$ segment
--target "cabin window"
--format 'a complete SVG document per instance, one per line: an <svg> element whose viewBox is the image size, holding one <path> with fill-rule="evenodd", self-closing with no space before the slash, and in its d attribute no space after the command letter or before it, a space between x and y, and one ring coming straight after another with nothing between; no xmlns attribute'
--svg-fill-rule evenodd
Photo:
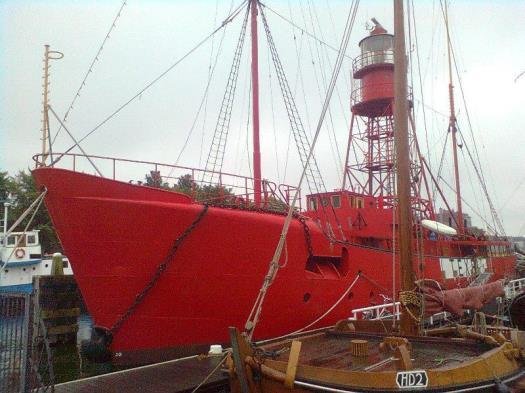
<svg viewBox="0 0 525 393"><path fill-rule="evenodd" d="M7 244L9 245L13 245L14 246L17 242L17 237L15 236L9 236L7 240Z"/></svg>
<svg viewBox="0 0 525 393"><path fill-rule="evenodd" d="M364 199L362 198L356 198L356 202L357 208L364 208Z"/></svg>
<svg viewBox="0 0 525 393"><path fill-rule="evenodd" d="M31 234L27 235L27 243L28 245L32 245L36 244L36 236L34 234Z"/></svg>
<svg viewBox="0 0 525 393"><path fill-rule="evenodd" d="M310 198L310 209L313 210L317 210L317 198Z"/></svg>
<svg viewBox="0 0 525 393"><path fill-rule="evenodd" d="M329 201L327 197L322 197L321 199L321 203L323 207L325 207L329 205Z"/></svg>
<svg viewBox="0 0 525 393"><path fill-rule="evenodd" d="M331 197L332 206L335 208L340 208L341 205L340 196L336 195Z"/></svg>
<svg viewBox="0 0 525 393"><path fill-rule="evenodd" d="M351 196L349 198L349 203L351 208L355 208L355 197Z"/></svg>
<svg viewBox="0 0 525 393"><path fill-rule="evenodd" d="M63 260L63 268L68 268L69 264L68 266L68 261Z"/></svg>

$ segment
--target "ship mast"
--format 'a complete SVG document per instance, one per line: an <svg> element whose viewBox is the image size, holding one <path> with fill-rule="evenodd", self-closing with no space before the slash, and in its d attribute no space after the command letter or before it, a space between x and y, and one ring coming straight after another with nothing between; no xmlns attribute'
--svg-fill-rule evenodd
<svg viewBox="0 0 525 393"><path fill-rule="evenodd" d="M448 131L452 133L452 144L454 165L454 169L457 204L457 229L459 235L463 235L465 230L462 210L461 189L460 191L459 173L457 147L457 129L456 122L454 97L453 88L454 88L453 84L451 50L451 44L449 30L447 1L444 1L444 15L447 38L448 61L449 79L449 100L450 106L449 129Z"/></svg>
<svg viewBox="0 0 525 393"><path fill-rule="evenodd" d="M258 65L258 39L257 28L258 0L250 0L251 12L251 49L252 61L251 65L252 81L252 99L253 105L252 112L253 134L253 157L254 179L254 202L257 207L261 206L261 160L259 134L259 88Z"/></svg>
<svg viewBox="0 0 525 393"><path fill-rule="evenodd" d="M397 168L398 221L399 225L399 244L401 287L401 292L411 291L414 286L415 277L413 269L412 224L412 218L410 198L410 180L408 126L407 77L403 6L403 0L394 0L394 103L395 145ZM400 318L400 331L402 335L418 335L418 326L412 315L418 315L419 311L408 308L413 306L404 304Z"/></svg>
<svg viewBox="0 0 525 393"><path fill-rule="evenodd" d="M52 142L50 136L49 113L49 69L50 67L49 60L58 60L65 56L61 52L49 50L50 45L45 45L44 61L44 65L43 69L44 73L43 78L43 91L42 95L43 97L42 140L42 152L38 166L46 166L47 157L52 154Z"/></svg>
<svg viewBox="0 0 525 393"><path fill-rule="evenodd" d="M43 92L43 108L42 115L43 113L42 126L42 151L40 161L40 166L44 166L48 155L49 126L48 98L49 74L49 45L45 45L44 63Z"/></svg>

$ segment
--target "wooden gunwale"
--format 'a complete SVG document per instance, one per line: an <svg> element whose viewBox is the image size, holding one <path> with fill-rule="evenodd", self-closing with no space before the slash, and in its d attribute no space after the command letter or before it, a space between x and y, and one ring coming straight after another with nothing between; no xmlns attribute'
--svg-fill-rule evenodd
<svg viewBox="0 0 525 393"><path fill-rule="evenodd" d="M502 380L518 374L521 370L521 364L519 360L505 353L513 348L512 344L507 342L497 347L490 349L490 345L463 338L419 337L410 337L411 342L434 344L446 343L459 344L484 351L481 355L465 359L461 364L444 365L439 367L425 369L428 376L428 389L437 390L451 388L458 389L492 383L496 378ZM295 379L302 382L313 383L331 388L348 389L381 390L390 389L398 391L398 387L396 382L397 370L387 371L373 371L373 372L331 368L302 364L300 359L297 369ZM253 369L257 369L266 377L275 382L283 382L289 362L282 360L265 359L263 365L257 363L255 359L248 355L245 359L246 364ZM350 338L385 337L392 334L377 334L338 332L326 332L326 336ZM319 333L300 340L305 343L314 338L319 338ZM267 350L278 348L278 342L263 347ZM280 347L289 345L292 340L282 340ZM308 351L307 346L303 345L303 350Z"/></svg>

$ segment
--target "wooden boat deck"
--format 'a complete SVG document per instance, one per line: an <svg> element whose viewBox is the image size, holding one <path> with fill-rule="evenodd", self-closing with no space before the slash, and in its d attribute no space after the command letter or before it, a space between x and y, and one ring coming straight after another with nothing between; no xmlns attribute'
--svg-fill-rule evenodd
<svg viewBox="0 0 525 393"><path fill-rule="evenodd" d="M393 351L382 352L378 345L383 341L381 337L357 334L341 333L329 333L307 337L300 340L302 344L298 364L327 368L358 371L358 370L367 371L368 367L375 365L374 371L396 370L394 361L387 361L393 357ZM432 346L425 340L417 339L411 340L412 349L410 353L415 369L428 369L454 365L471 359L480 355L490 347L477 343L473 345L466 345L464 340L460 347L453 342L436 339L430 339ZM357 357L350 354L351 339L363 339L368 341L368 357ZM265 349L278 352L276 360L288 362L289 352L284 346L278 346Z"/></svg>

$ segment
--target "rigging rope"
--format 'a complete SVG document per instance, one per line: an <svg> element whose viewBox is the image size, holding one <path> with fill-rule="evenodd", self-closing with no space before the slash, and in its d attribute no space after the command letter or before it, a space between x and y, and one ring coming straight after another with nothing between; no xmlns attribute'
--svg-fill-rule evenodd
<svg viewBox="0 0 525 393"><path fill-rule="evenodd" d="M35 216L42 204L45 196L47 193L47 188L41 193L16 221L4 235L5 240L13 231L23 220L29 213L34 207L34 210L23 231L22 235L17 238L16 244L7 258L5 267L7 267L9 262L16 250L19 246L33 220Z"/></svg>
<svg viewBox="0 0 525 393"><path fill-rule="evenodd" d="M310 37L322 44L328 48L333 50L334 51L339 52L339 49L338 49L334 47L322 40L317 37L316 36L300 26L296 24L292 21L288 19L262 2L259 2L260 5L291 25ZM353 58L348 55L344 54L343 56L351 60L353 60Z"/></svg>
<svg viewBox="0 0 525 393"><path fill-rule="evenodd" d="M304 162L302 173L291 203L288 210L287 216L284 222L282 231L272 259L269 265L269 269L264 279L263 283L256 300L245 325L245 330L250 340L260 317L265 297L270 286L273 282L280 267L279 262L286 240L286 238L295 210L295 205L299 196L299 191L308 169L310 161L313 157L314 149L321 130L326 112L340 71L343 58L347 48L350 35L354 22L359 0L357 0L350 9L347 19L346 24L337 59L325 100L317 126L315 135L305 163ZM267 31L268 27L264 13L261 7L261 13L265 27Z"/></svg>
<svg viewBox="0 0 525 393"><path fill-rule="evenodd" d="M62 119L65 124L70 113L73 109L76 101L80 96L80 93L85 85L87 80L89 76L93 71L94 66L103 50L104 46L109 38L111 33L116 27L116 22L120 17L123 9L127 2L127 0L124 0L117 13L108 31L92 61L78 89L65 114ZM55 135L53 139L51 144L55 144L54 143L59 133L63 127L60 126Z"/></svg>
<svg viewBox="0 0 525 393"><path fill-rule="evenodd" d="M198 49L220 30L225 27L228 23L232 22L242 9L243 5L248 2L245 0L222 22L222 24L204 38L175 62L159 75L151 81L134 95L109 115L96 126L84 135L78 142L78 144L82 142L105 124L124 109L126 107L138 98L146 91L154 85L165 76L179 64L192 54ZM51 167L58 162L63 156L71 151L77 145L73 145L63 153L62 153L51 163Z"/></svg>
<svg viewBox="0 0 525 393"><path fill-rule="evenodd" d="M287 80L271 34L265 14L261 7L261 14L266 35L272 58L281 90L284 102L292 130L299 152L302 165L306 167L306 160L308 156L308 152L311 151L310 143L307 136ZM319 193L326 188L314 156L313 155L311 164L307 166L306 178L309 187L310 193Z"/></svg>
<svg viewBox="0 0 525 393"><path fill-rule="evenodd" d="M214 45L214 41L212 38L212 51L211 49L208 79L199 107L195 116L193 122L187 135L183 145L175 161L174 165L178 165L179 161L187 146L190 138L193 133L203 106L204 106L203 138L204 136L204 127L206 119L206 111L209 94L209 89L216 67L218 63L219 56L221 52L225 36L226 30L225 28L221 37L214 62L213 59ZM176 168L172 168L167 177L171 177L172 174L175 169ZM218 0L217 0L216 7L216 14L217 10ZM214 26L216 22L216 16L215 14ZM233 2L230 9L230 13L233 6Z"/></svg>
<svg viewBox="0 0 525 393"><path fill-rule="evenodd" d="M423 116L423 122L425 134L425 138L427 154L428 160L431 161L428 132L427 121L424 98L423 89L423 82L422 78L420 57L418 40L416 19L415 15L415 11L414 7L413 0L411 0L412 7L410 7L412 16L413 24L414 35L415 45L416 50L415 50L417 62L418 75L422 106L421 108Z"/></svg>
<svg viewBox="0 0 525 393"><path fill-rule="evenodd" d="M231 116L239 72L239 67L242 55L244 44L250 7L248 5L235 52L234 57L218 117L212 142L205 167L206 172L204 172L202 180L206 183L212 184L220 179L220 172L222 168L231 118Z"/></svg>
<svg viewBox="0 0 525 393"><path fill-rule="evenodd" d="M499 230L501 234L506 235L501 221L490 196L488 192L486 181L482 168L481 162L474 134L469 112L466 101L461 77L456 59L456 55L451 41L450 43L449 41L451 50L453 63L458 80L461 95L467 119L468 128L474 145L474 155L477 161L475 161L473 156L467 147L467 151L471 160L482 189L487 200L497 235ZM443 3L443 0L440 0L440 4L442 13L445 23L448 23ZM464 136L459 132L464 145L467 146Z"/></svg>

